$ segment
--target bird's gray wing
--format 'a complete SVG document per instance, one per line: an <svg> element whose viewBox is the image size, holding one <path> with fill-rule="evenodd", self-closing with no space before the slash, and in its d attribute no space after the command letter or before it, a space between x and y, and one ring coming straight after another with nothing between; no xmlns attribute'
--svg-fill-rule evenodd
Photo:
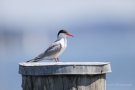
<svg viewBox="0 0 135 90"><path fill-rule="evenodd" d="M58 43L57 42L53 43L44 53L45 58L46 57L54 55L58 53L62 48L62 47L61 43Z"/></svg>
<svg viewBox="0 0 135 90"><path fill-rule="evenodd" d="M49 46L45 52L38 55L38 56L31 60L27 61L28 62L36 62L41 60L45 57L47 57L57 54L62 48L62 47L61 43L55 42L54 43L50 45L50 48Z"/></svg>
<svg viewBox="0 0 135 90"><path fill-rule="evenodd" d="M54 55L59 52L62 48L62 45L59 43L52 43L54 44L50 45L50 48L49 46L45 52L38 55L35 59L41 59L45 57L48 57Z"/></svg>

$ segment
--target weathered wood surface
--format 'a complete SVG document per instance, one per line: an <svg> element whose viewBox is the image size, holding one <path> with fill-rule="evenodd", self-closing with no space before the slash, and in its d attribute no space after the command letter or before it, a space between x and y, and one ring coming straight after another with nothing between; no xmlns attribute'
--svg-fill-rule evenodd
<svg viewBox="0 0 135 90"><path fill-rule="evenodd" d="M22 75L22 86L23 90L106 90L106 82L105 75L107 74L100 74L98 75L58 75L42 76L34 76Z"/></svg>
<svg viewBox="0 0 135 90"><path fill-rule="evenodd" d="M23 75L31 75L35 76L44 75L85 75L98 74L102 74L106 73L111 72L111 70L110 63L108 62L39 62L29 63L23 62L19 64L19 73Z"/></svg>
<svg viewBox="0 0 135 90"><path fill-rule="evenodd" d="M106 73L111 72L111 70L110 63L108 62L39 62L29 63L23 62L19 64L19 73L22 74L22 86L23 90L106 90Z"/></svg>

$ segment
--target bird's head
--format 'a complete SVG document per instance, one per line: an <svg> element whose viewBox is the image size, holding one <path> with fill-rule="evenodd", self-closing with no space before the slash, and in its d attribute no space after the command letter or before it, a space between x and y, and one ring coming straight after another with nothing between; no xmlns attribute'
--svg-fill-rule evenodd
<svg viewBox="0 0 135 90"><path fill-rule="evenodd" d="M60 30L57 35L58 38L65 38L66 36L70 36L75 37L71 34L70 34L65 30Z"/></svg>

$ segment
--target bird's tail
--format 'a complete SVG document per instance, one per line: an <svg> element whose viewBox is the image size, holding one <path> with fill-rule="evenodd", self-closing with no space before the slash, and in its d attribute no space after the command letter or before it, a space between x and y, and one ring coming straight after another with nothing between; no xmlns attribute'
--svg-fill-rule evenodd
<svg viewBox="0 0 135 90"><path fill-rule="evenodd" d="M33 59L30 60L25 62L36 62L41 61L39 59L35 58Z"/></svg>
<svg viewBox="0 0 135 90"><path fill-rule="evenodd" d="M41 58L37 57L35 57L35 58L28 61L25 62L37 62L43 60Z"/></svg>
<svg viewBox="0 0 135 90"><path fill-rule="evenodd" d="M25 61L28 62L38 62L34 59L30 59L32 60Z"/></svg>

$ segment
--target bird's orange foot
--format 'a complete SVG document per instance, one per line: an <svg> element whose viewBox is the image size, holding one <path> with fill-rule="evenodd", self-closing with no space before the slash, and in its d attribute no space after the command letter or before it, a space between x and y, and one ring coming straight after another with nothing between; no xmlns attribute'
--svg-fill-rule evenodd
<svg viewBox="0 0 135 90"><path fill-rule="evenodd" d="M58 58L54 58L55 61L58 62L57 59Z"/></svg>

